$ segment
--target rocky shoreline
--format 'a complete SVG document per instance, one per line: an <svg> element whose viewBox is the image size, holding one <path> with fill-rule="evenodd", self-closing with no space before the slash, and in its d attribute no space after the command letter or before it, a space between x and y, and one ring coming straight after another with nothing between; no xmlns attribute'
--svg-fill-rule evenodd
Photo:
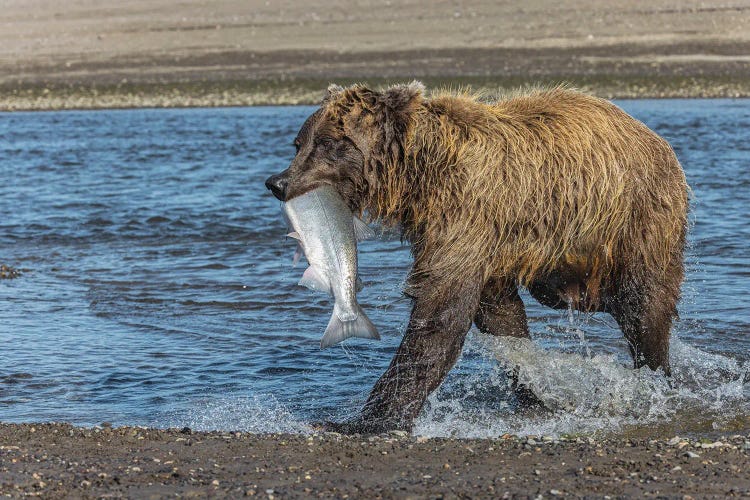
<svg viewBox="0 0 750 500"><path fill-rule="evenodd" d="M37 84L22 86L0 86L0 111L29 111L107 109L205 107L281 105L306 105L319 103L325 89L331 81L346 85L360 81L377 88L409 80L405 78L343 78L266 81L224 81L169 83L91 84ZM675 76L654 75L650 77L637 76L595 75L584 77L573 75L551 76L547 75L535 79L514 77L502 78L469 77L443 78L422 78L429 89L464 88L479 92L490 100L525 87L565 84L608 99L667 98L750 98L750 78L739 77Z"/></svg>
<svg viewBox="0 0 750 500"><path fill-rule="evenodd" d="M750 495L750 435L720 435L702 438L631 439L621 438L506 436L488 441L416 437L400 432L374 436L348 436L332 433L258 435L239 432L194 432L189 429L153 429L138 427L112 427L107 423L89 429L51 423L47 424L0 424L0 494L12 497L31 496L96 498L186 496L289 498L308 497L413 498L443 498L470 497L523 498L589 496L613 498L651 495L666 498L740 497Z"/></svg>

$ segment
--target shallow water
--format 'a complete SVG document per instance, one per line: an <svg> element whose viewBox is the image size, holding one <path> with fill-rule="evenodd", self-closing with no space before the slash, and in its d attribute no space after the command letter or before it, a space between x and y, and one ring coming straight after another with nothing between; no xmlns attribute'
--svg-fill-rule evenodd
<svg viewBox="0 0 750 500"><path fill-rule="evenodd" d="M0 114L0 261L26 270L20 279L0 280L0 421L67 421L84 425L102 423L266 431L306 431L309 421L354 415L391 358L406 324L410 303L399 293L410 263L408 249L389 236L360 244L360 273L366 285L359 300L384 337L380 343L356 340L320 352L318 343L332 310L328 300L295 285L304 267L291 268L294 243L285 239L279 203L263 188L265 177L286 167L293 154L292 139L311 107L269 107L263 108L104 111ZM428 435L495 436L508 432L525 434L694 432L750 428L750 305L746 302L749 275L750 207L750 101L738 100L623 101L619 104L672 142L694 192L688 271L671 353L675 374L672 383L646 370L632 371L624 340L608 315L574 316L542 308L525 295L534 344L489 339L473 331L458 365L421 414L415 432ZM521 412L509 392L504 367L521 362L523 379L543 396L550 413Z"/></svg>

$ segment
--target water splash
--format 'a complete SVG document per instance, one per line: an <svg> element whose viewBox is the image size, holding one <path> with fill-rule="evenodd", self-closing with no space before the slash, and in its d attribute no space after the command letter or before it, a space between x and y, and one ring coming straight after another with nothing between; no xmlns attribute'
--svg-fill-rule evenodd
<svg viewBox="0 0 750 500"><path fill-rule="evenodd" d="M192 408L174 415L168 419L169 427L180 427L187 426L194 430L206 431L217 430L226 430L257 433L305 433L310 432L309 426L293 415L286 406L277 400L273 395L266 394L247 397L226 398L215 400L207 400L195 402ZM164 426L163 422L159 422L159 426Z"/></svg>
<svg viewBox="0 0 750 500"><path fill-rule="evenodd" d="M431 396L417 423L415 433L429 436L496 437L506 433L525 435L542 435L620 433L633 429L645 430L661 428L686 433L717 429L729 430L738 418L744 424L750 409L750 363L741 364L732 358L703 351L674 338L671 343L672 379L646 368L636 370L613 354L588 355L544 348L532 340L493 337L475 333L468 343L467 355L472 358L483 352L486 366L463 378L450 380ZM531 410L521 408L513 398L508 371L517 369L519 383L531 389L547 408ZM496 399L476 399L476 387L488 384L482 391L485 395L494 394ZM488 355L497 361L487 360Z"/></svg>
<svg viewBox="0 0 750 500"><path fill-rule="evenodd" d="M459 366L429 399L415 426L414 434L434 437L491 438L506 434L559 436L565 434L592 435L606 433L654 435L659 432L686 434L718 430L745 429L750 421L750 362L741 363L729 357L704 351L675 338L671 342L672 379L646 368L634 370L626 358L611 353L587 355L583 345L568 345L566 349L545 346L543 342L505 337L493 337L473 331L468 338ZM289 411L292 406L279 401L271 394L200 400L193 403L190 409L172 415L165 420L172 427L186 426L198 430L232 430L257 433L310 433L310 420ZM508 373L516 369L519 383L531 389L545 405L544 409L524 409L515 398ZM353 417L362 402L352 400L349 415ZM570 331L577 336L580 324Z"/></svg>

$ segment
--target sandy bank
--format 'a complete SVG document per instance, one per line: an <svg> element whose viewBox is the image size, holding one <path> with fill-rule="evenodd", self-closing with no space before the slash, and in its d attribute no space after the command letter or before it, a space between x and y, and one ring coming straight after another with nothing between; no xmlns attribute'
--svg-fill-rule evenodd
<svg viewBox="0 0 750 500"><path fill-rule="evenodd" d="M375 85L418 78L432 85L469 85L495 92L528 84L568 82L606 97L750 97L750 0L739 0L715 5L693 0L568 1L538 0L523 3L474 0L459 3L448 1L349 2L233 0L169 2L132 0L102 5L83 0L65 2L11 0L4 5L0 35L0 109L49 109L157 106L210 106L315 103L328 82L365 81Z"/></svg>
<svg viewBox="0 0 750 500"><path fill-rule="evenodd" d="M750 495L750 436L717 436L701 440L674 438L660 440L515 438L492 440L427 439L393 434L381 436L301 435L260 435L226 432L196 433L189 430L160 430L128 427L83 429L61 424L24 425L4 424L0 426L0 493L16 496L37 495L52 498L65 496L86 497L145 497L170 495L292 497L324 496L373 498L416 497L543 497L583 495L622 497L653 495L670 498Z"/></svg>

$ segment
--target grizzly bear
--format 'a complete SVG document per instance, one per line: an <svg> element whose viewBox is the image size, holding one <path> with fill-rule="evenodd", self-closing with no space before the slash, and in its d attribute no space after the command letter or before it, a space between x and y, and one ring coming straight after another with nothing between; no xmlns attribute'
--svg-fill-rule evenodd
<svg viewBox="0 0 750 500"><path fill-rule="evenodd" d="M689 192L683 171L669 143L610 102L566 88L537 89L489 103L466 93L438 93L428 98L419 82L378 91L357 84L348 88L331 86L319 109L306 120L294 142L297 152L288 169L267 179L266 185L282 202L325 184L335 187L353 211L398 228L411 245L414 262L404 291L414 301L409 324L390 366L376 384L359 416L351 422L327 425L334 430L356 432L379 432L391 429L409 430L429 394L436 389L455 363L472 322L485 334L529 337L525 308L517 290L524 286L536 300L549 307L611 313L626 337L636 369L644 365L669 375L669 337L682 282Z"/></svg>

